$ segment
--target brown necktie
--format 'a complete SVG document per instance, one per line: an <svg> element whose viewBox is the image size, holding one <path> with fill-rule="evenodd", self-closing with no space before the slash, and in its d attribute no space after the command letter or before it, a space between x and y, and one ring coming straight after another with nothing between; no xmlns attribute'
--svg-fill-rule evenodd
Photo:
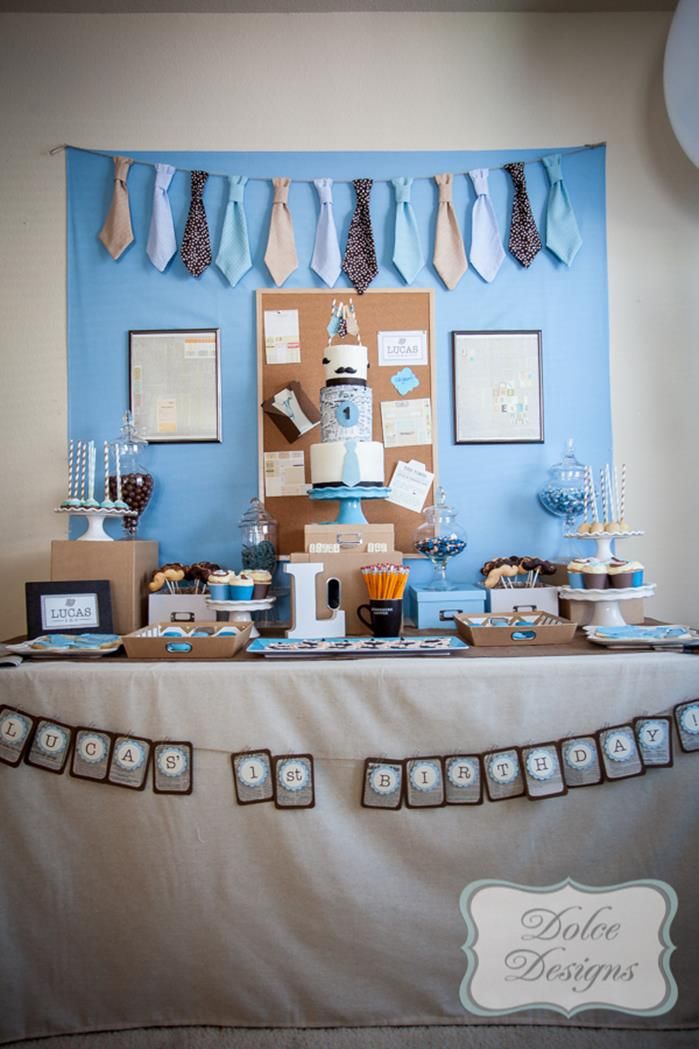
<svg viewBox="0 0 699 1049"><path fill-rule="evenodd" d="M291 179L287 178L273 178L274 196L268 238L264 261L276 285L280 287L298 266L292 217L287 204L287 200Z"/></svg>
<svg viewBox="0 0 699 1049"><path fill-rule="evenodd" d="M113 160L114 166L114 184L111 205L103 226L99 234L99 238L113 259L117 260L134 239L131 222L128 192L126 183L130 166L133 162L132 158L115 156Z"/></svg>
<svg viewBox="0 0 699 1049"><path fill-rule="evenodd" d="M468 268L468 263L462 237L452 203L452 174L445 173L434 176L439 189L439 200L436 224L433 260L434 267L448 289L452 291Z"/></svg>

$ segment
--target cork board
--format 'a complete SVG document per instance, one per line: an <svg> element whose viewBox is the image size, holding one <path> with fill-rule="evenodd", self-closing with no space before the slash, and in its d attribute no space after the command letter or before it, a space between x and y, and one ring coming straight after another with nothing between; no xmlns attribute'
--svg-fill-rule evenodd
<svg viewBox="0 0 699 1049"><path fill-rule="evenodd" d="M433 494L437 481L437 453L436 383L433 291L426 289L378 289L359 296L350 288L330 290L257 290L259 496L279 523L279 553L304 552L304 525L335 520L339 504L334 501L313 502L306 496L266 496L264 480L264 452L304 451L305 480L310 485L310 446L320 441L320 429L316 427L290 443L261 408L262 403L294 380L298 381L315 406L319 407L320 390L325 383L322 360L329 338L326 330L333 300L348 302L351 295L355 307L362 343L367 346L370 366L367 380L373 394L373 440L383 442L381 402L428 398L431 404L432 444L384 448L385 479L388 486L397 461L419 460L436 477L424 505L434 502ZM390 380L404 365L378 366L378 332L423 331L427 333L428 365L410 365L420 384L402 398ZM298 310L301 351L301 363L267 364L264 343L264 312L273 310ZM422 520L421 515L384 500L364 500L361 506L369 523L394 523L397 549L406 553L413 552L414 531ZM355 337L347 336L346 342L356 342Z"/></svg>

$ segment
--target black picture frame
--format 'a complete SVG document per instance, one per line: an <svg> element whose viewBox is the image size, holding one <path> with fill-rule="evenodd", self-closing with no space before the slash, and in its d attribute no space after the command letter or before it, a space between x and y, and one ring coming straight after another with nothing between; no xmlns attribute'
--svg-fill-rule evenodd
<svg viewBox="0 0 699 1049"><path fill-rule="evenodd" d="M454 444L481 444L544 443L543 373L542 330L468 330L452 331L452 371ZM519 413L515 404L510 411L506 402L510 396L503 391L502 426L498 425L498 415L493 411L483 408L481 420L476 418L475 404L481 405L497 398L491 383L482 390L480 398L475 386L475 397L470 400L476 378L467 379L465 358L468 351L482 353L488 341L492 341L492 349L504 352L506 343L511 341L507 349L508 354L522 354L521 369L535 368L536 375L531 384L533 399L532 421L526 427L515 421ZM509 367L503 370L500 386L505 384ZM522 435L516 434L518 424Z"/></svg>
<svg viewBox="0 0 699 1049"><path fill-rule="evenodd" d="M27 634L29 639L51 633L57 633L73 635L88 633L113 633L111 586L110 580L71 580L67 581L41 581L25 583ZM77 608L89 610L89 614L81 615L82 622L76 622L74 601L82 597L84 603Z"/></svg>
<svg viewBox="0 0 699 1049"><path fill-rule="evenodd" d="M137 429L149 443L222 443L221 378L221 344L219 328L198 328L194 329L164 329L132 330L128 331L129 377L129 406ZM149 350L160 353L160 364L152 363L149 371ZM162 366L162 356L167 355L167 367ZM203 366L213 356L212 367ZM205 397L201 390L208 383Z"/></svg>

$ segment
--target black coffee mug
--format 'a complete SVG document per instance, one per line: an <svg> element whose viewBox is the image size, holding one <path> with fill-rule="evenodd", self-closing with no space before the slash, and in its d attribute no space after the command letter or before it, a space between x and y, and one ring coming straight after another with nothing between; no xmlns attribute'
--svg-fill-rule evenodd
<svg viewBox="0 0 699 1049"><path fill-rule="evenodd" d="M357 609L357 615L361 622L370 629L375 637L398 637L401 631L403 603L402 599L373 599L367 604L360 605ZM365 619L361 613L365 609L369 611L370 620Z"/></svg>

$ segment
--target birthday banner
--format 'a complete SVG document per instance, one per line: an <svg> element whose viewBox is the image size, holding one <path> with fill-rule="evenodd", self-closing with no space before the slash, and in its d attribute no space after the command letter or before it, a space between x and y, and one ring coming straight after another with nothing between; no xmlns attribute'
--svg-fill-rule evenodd
<svg viewBox="0 0 699 1049"><path fill-rule="evenodd" d="M673 766L672 722L683 752L699 752L699 698L676 704L671 713L643 714L622 724L551 741L502 747L485 752L390 759L383 757L366 758L361 805L367 808L391 809L475 805L526 796L533 801L565 795L570 790L644 775L648 769ZM15 768L22 763L61 775L68 767L72 777L143 792L152 769L152 789L156 794L191 795L193 788L193 744L186 741L158 740L86 726L72 726L56 719L33 715L13 707L0 707L0 762ZM231 754L236 800L241 805L271 802L279 809L314 808L316 801L314 762L311 753L274 755L266 748Z"/></svg>

